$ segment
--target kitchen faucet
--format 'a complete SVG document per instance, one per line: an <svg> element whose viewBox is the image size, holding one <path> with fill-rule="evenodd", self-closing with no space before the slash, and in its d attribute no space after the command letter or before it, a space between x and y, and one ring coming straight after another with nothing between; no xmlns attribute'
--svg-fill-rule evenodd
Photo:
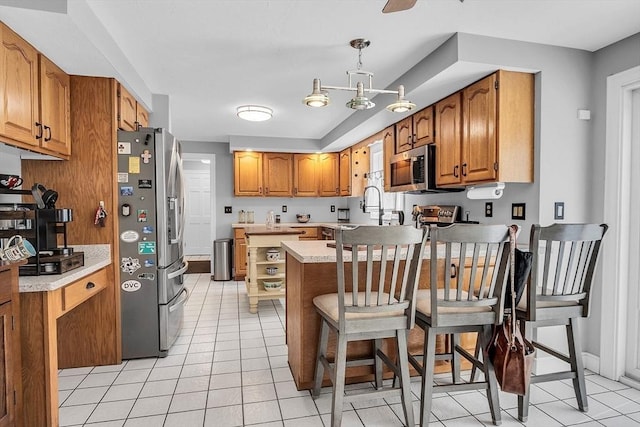
<svg viewBox="0 0 640 427"><path fill-rule="evenodd" d="M378 207L377 205L379 218L378 221L380 226L384 225L383 224L383 214L381 197L381 193L377 186L366 186L363 193L363 199L361 202L361 206L363 210L363 213L367 213L366 212L367 207L371 207L366 205L366 194L368 189L374 189L377 191L378 195Z"/></svg>

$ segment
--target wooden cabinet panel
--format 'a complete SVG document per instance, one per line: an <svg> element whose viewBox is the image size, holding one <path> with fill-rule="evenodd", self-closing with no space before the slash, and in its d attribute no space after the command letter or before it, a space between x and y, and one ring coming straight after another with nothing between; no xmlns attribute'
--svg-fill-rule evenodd
<svg viewBox="0 0 640 427"><path fill-rule="evenodd" d="M318 228L319 227L295 227L296 231L297 230L303 231L303 234L299 235L299 239L302 240L319 240L319 235L320 237L321 233Z"/></svg>
<svg viewBox="0 0 640 427"><path fill-rule="evenodd" d="M118 127L123 130L132 131L138 130L137 129L136 121L137 123L137 102L133 96L120 84L118 88Z"/></svg>
<svg viewBox="0 0 640 427"><path fill-rule="evenodd" d="M264 196L289 197L293 195L293 155L289 153L263 153L263 164Z"/></svg>
<svg viewBox="0 0 640 427"><path fill-rule="evenodd" d="M136 121L139 126L144 127L149 127L149 114L147 110L139 103L137 103L136 106Z"/></svg>
<svg viewBox="0 0 640 427"><path fill-rule="evenodd" d="M20 331L20 307L18 289L18 265L12 267L4 266L4 270L0 271L0 291L5 297L0 305L0 426L24 425L22 414L22 389Z"/></svg>
<svg viewBox="0 0 640 427"><path fill-rule="evenodd" d="M318 196L318 181L317 154L294 154L294 196L301 197L314 197Z"/></svg>
<svg viewBox="0 0 640 427"><path fill-rule="evenodd" d="M335 197L340 195L339 182L339 178L338 157L337 153L324 153L318 155L317 158L318 163L317 166L319 170L318 195L325 197Z"/></svg>
<svg viewBox="0 0 640 427"><path fill-rule="evenodd" d="M43 125L43 136L41 139L41 146L46 149L52 151L65 155L71 155L71 131L70 108L70 77L46 57L40 54L40 114Z"/></svg>
<svg viewBox="0 0 640 427"><path fill-rule="evenodd" d="M370 160L369 143L376 141L381 139L381 134L378 133L355 145L352 150L352 176L351 181L352 189L351 196L362 196L364 192L364 189L367 185L367 180L366 175L369 171L370 167Z"/></svg>
<svg viewBox="0 0 640 427"><path fill-rule="evenodd" d="M39 143L36 138L38 130L36 123L40 123L39 108L38 63L38 53L32 46L6 26L0 22L0 136L32 146L38 147Z"/></svg>
<svg viewBox="0 0 640 427"><path fill-rule="evenodd" d="M434 142L434 123L433 106L430 106L416 113L412 116L413 120L413 129L414 137L413 148L423 146Z"/></svg>
<svg viewBox="0 0 640 427"><path fill-rule="evenodd" d="M351 147L345 149L339 153L339 180L340 196L350 196L352 187L351 182L352 161L351 158Z"/></svg>
<svg viewBox="0 0 640 427"><path fill-rule="evenodd" d="M400 153L408 150L413 147L413 120L412 116L410 116L395 124L395 154Z"/></svg>
<svg viewBox="0 0 640 427"><path fill-rule="evenodd" d="M461 172L463 181L472 182L495 180L497 168L493 169L497 159L496 120L496 92L495 88L496 78L494 74L464 89L462 93L463 101L462 105L463 129L462 137L463 145Z"/></svg>
<svg viewBox="0 0 640 427"><path fill-rule="evenodd" d="M237 196L259 196L263 195L262 153L244 151L246 152L234 152L234 194Z"/></svg>
<svg viewBox="0 0 640 427"><path fill-rule="evenodd" d="M461 156L460 152L462 139L461 130L462 111L461 106L461 94L458 92L441 101L436 104L436 179L437 185L458 184L461 182L460 160Z"/></svg>
<svg viewBox="0 0 640 427"><path fill-rule="evenodd" d="M234 280L243 280L247 273L247 247L245 237L245 232L244 228L234 228Z"/></svg>

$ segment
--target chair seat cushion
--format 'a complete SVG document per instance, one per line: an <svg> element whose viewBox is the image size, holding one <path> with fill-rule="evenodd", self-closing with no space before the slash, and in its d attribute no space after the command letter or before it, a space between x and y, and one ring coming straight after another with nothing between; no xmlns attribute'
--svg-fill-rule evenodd
<svg viewBox="0 0 640 427"><path fill-rule="evenodd" d="M438 314L470 313L491 312L493 307L484 305L483 306L461 307L450 307L442 306L438 307ZM431 291L428 289L421 289L417 291L416 310L428 316L431 316ZM438 289L437 294L438 300L443 300L445 296L445 289ZM455 301L457 291L454 289L450 289L449 294L450 300ZM463 291L461 296L462 300L467 300L468 296L467 292Z"/></svg>
<svg viewBox="0 0 640 427"><path fill-rule="evenodd" d="M536 300L536 308L568 307L580 305L578 299L574 300ZM517 309L522 311L526 311L528 306L527 301L526 287L521 299L517 305ZM536 292L539 296L542 292L542 288L538 287Z"/></svg>
<svg viewBox="0 0 640 427"><path fill-rule="evenodd" d="M337 322L339 318L339 308L338 299L339 297L337 293L316 296L313 300L313 302L316 307L323 315L332 319ZM359 320L373 318L380 318L400 316L404 316L404 309L392 310L382 312L370 313L346 313L345 319L350 320ZM345 293L345 305L352 306L352 293ZM365 297L365 292L358 292L358 301L364 303ZM386 292L384 295L383 301L387 301L389 296ZM372 301L372 306L375 306L377 301ZM372 295L373 300L374 295Z"/></svg>

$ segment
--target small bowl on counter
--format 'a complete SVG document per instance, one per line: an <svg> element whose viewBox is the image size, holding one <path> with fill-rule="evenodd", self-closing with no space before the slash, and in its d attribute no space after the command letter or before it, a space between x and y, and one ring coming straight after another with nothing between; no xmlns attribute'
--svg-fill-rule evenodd
<svg viewBox="0 0 640 427"><path fill-rule="evenodd" d="M299 223L307 223L310 219L310 214L296 214L296 218Z"/></svg>
<svg viewBox="0 0 640 427"><path fill-rule="evenodd" d="M278 273L278 269L277 267L269 266L268 268L267 266L265 270L268 275L272 275L272 276L277 274Z"/></svg>
<svg viewBox="0 0 640 427"><path fill-rule="evenodd" d="M281 290L283 282L282 280L276 280L272 281L264 281L263 284L265 290L273 292L273 291L277 291Z"/></svg>

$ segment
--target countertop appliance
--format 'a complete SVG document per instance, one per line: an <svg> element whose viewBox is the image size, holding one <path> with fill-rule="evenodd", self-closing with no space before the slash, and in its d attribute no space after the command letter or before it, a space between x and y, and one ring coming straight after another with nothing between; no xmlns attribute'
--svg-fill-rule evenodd
<svg viewBox="0 0 640 427"><path fill-rule="evenodd" d="M122 358L127 359L158 356L164 357L178 336L183 324L184 305L188 297L188 292L184 285L183 275L187 269L187 262L183 260L184 196L180 142L164 129L140 128L136 131L118 131L117 150L118 154L119 224L121 316L122 324Z"/></svg>
<svg viewBox="0 0 640 427"><path fill-rule="evenodd" d="M392 192L406 192L412 194L450 192L464 191L464 188L438 188L436 185L436 146L431 144L412 149L395 155L391 156L390 161L390 186Z"/></svg>
<svg viewBox="0 0 640 427"><path fill-rule="evenodd" d="M414 212L419 212L417 216L417 227L427 227L432 224L435 224L439 226L446 226L455 223L477 224L480 222L476 221L462 220L461 217L462 207L455 205L429 205L425 206L420 206L415 209Z"/></svg>

